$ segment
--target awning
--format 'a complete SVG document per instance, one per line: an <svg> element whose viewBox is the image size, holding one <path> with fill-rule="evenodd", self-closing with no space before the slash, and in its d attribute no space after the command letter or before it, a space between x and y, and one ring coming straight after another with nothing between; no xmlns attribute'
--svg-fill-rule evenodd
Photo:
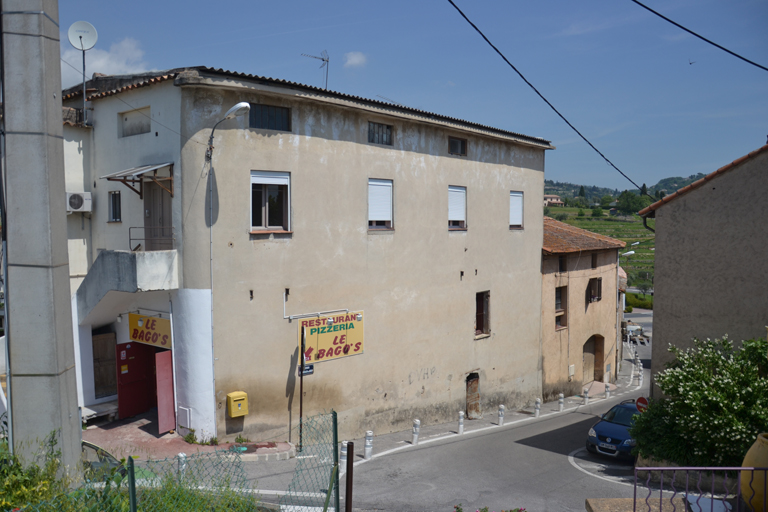
<svg viewBox="0 0 768 512"><path fill-rule="evenodd" d="M145 182L153 182L169 193L172 198L174 196L173 175L173 162L141 166L128 169L103 176L99 179L105 179L109 181L114 181L122 183L135 192L143 199L144 185ZM165 168L166 166L169 170L169 176L158 176L158 170Z"/></svg>

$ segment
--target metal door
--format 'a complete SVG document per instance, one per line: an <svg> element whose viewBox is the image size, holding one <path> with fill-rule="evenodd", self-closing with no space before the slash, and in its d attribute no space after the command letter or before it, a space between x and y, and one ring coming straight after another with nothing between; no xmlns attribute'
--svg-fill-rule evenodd
<svg viewBox="0 0 768 512"><path fill-rule="evenodd" d="M468 374L466 381L466 387L467 419L478 419L482 418L479 389L479 377L477 373Z"/></svg>
<svg viewBox="0 0 768 512"><path fill-rule="evenodd" d="M163 250L168 250L173 249L172 230L171 195L155 183L144 183L144 196L145 220L144 226L145 238L144 244L146 251Z"/></svg>
<svg viewBox="0 0 768 512"><path fill-rule="evenodd" d="M155 360L156 388L157 398L158 422L159 435L176 428L176 423L174 401L173 376L173 359L171 350L166 350L155 353Z"/></svg>
<svg viewBox="0 0 768 512"><path fill-rule="evenodd" d="M592 337L583 345L583 384L587 384L595 380L595 345L594 338Z"/></svg>
<svg viewBox="0 0 768 512"><path fill-rule="evenodd" d="M114 332L92 336L93 365L94 371L94 382L95 398L101 398L111 396L117 394L116 359L116 336Z"/></svg>
<svg viewBox="0 0 768 512"><path fill-rule="evenodd" d="M120 419L134 416L142 413L155 406L154 347L134 342L118 345L117 349L120 355L117 362L118 414Z"/></svg>

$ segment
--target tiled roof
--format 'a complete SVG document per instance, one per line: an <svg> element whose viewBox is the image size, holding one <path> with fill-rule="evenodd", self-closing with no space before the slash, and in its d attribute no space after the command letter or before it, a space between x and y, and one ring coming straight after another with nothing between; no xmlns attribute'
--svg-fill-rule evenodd
<svg viewBox="0 0 768 512"><path fill-rule="evenodd" d="M374 106L383 106L389 109L419 116L428 120L450 123L493 134L497 134L546 149L555 149L551 142L542 138L530 136L460 119L442 115L405 106L357 96L290 81L215 68L200 66L197 67L180 68L136 75L137 80L110 90L100 91L88 96L88 101L102 98L167 80L174 79L180 74L186 72L195 72L256 81L270 85L276 85L315 93ZM63 99L68 100L82 95L82 86L74 86L64 91ZM114 77L125 81L131 78L127 77ZM96 77L90 84L97 83ZM110 77L99 77L105 79Z"/></svg>
<svg viewBox="0 0 768 512"><path fill-rule="evenodd" d="M581 229L545 216L543 225L544 229L543 244L543 252L546 254L564 254L583 251L588 251L612 249L617 249L625 247L626 243L616 239Z"/></svg>
<svg viewBox="0 0 768 512"><path fill-rule="evenodd" d="M768 150L768 144L724 166L702 178L682 188L645 208L637 214L641 216L647 216L654 213L658 208L679 197L701 186L715 178L733 169L743 163Z"/></svg>

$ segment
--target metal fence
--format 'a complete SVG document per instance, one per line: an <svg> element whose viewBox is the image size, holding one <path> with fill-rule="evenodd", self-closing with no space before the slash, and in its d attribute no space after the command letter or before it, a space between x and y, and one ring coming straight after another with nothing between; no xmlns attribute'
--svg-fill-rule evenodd
<svg viewBox="0 0 768 512"><path fill-rule="evenodd" d="M314 509L339 511L339 489L338 442L337 413L333 411L329 414L319 415L304 419L299 426L299 440L296 453L297 463L292 480L287 491L279 501L281 510L290 511L310 510Z"/></svg>
<svg viewBox="0 0 768 512"><path fill-rule="evenodd" d="M634 471L634 504L633 511L708 512L742 511L767 512L766 489L768 482L768 468L760 467L636 467Z"/></svg>

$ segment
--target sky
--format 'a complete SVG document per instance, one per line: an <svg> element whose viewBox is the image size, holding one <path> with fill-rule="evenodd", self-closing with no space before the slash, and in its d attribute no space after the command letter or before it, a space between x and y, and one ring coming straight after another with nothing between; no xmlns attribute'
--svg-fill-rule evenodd
<svg viewBox="0 0 768 512"><path fill-rule="evenodd" d="M172 2L137 0L126 2L71 0L59 3L62 60L62 84L67 87L81 81L82 54L68 44L67 29L81 19L94 25L99 34L97 45L86 54L86 73L119 74L202 65L292 81L322 87L326 78L319 61L301 54L320 55L324 49L330 54L329 90L386 101L550 140L557 149L545 153L545 179L625 190L635 187L611 167L550 109L445 0L361 0L201 1ZM453 0L509 60L585 137L636 183L650 186L663 178L711 172L766 144L768 133L768 73L690 35L628 0ZM646 5L695 32L756 63L768 68L768 0L645 0Z"/></svg>

